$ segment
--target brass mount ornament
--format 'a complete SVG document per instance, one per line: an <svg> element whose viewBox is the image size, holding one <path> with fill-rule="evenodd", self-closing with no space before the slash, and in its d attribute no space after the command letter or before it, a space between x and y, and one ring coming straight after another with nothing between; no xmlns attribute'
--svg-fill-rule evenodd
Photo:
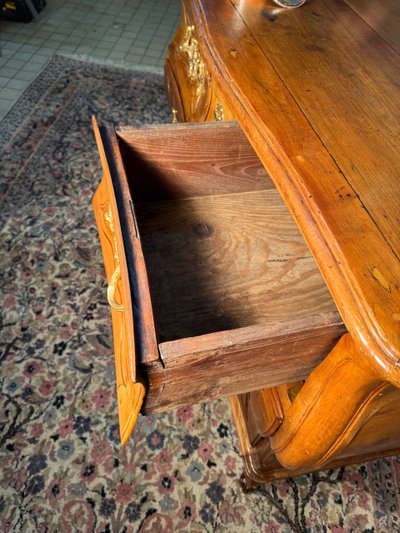
<svg viewBox="0 0 400 533"><path fill-rule="evenodd" d="M224 119L224 110L222 104L218 101L216 102L214 113L214 120L217 121L223 121Z"/></svg>
<svg viewBox="0 0 400 533"><path fill-rule="evenodd" d="M209 76L208 71L200 52L194 25L187 25L185 30L182 43L179 47L179 51L184 55L187 68L187 79L191 87L192 95L190 102L190 114L192 119L197 120L204 120L208 107L207 103L210 95L208 90Z"/></svg>
<svg viewBox="0 0 400 533"><path fill-rule="evenodd" d="M114 259L116 265L107 289L107 297L110 307L115 310L119 312L124 312L124 306L115 301L115 295L119 278L121 273L120 268L120 264L117 247L117 242L114 227L111 206L109 208L105 214L105 218L109 226L110 230L112 234L114 246Z"/></svg>
<svg viewBox="0 0 400 533"><path fill-rule="evenodd" d="M199 93L206 79L206 68L200 53L197 40L195 34L195 29L194 25L187 25L182 45L180 47L181 52L186 53L188 58L188 77L191 82L197 86L196 92Z"/></svg>

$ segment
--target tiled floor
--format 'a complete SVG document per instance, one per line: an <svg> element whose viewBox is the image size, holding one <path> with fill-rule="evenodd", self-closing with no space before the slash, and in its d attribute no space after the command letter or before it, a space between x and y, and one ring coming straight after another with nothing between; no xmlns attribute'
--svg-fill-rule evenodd
<svg viewBox="0 0 400 533"><path fill-rule="evenodd" d="M166 48L179 22L179 0L47 0L47 4L37 19L27 23L0 21L0 118L5 115L14 103L51 57L56 53L87 56L96 60L127 66L142 65L161 68L163 65Z"/></svg>

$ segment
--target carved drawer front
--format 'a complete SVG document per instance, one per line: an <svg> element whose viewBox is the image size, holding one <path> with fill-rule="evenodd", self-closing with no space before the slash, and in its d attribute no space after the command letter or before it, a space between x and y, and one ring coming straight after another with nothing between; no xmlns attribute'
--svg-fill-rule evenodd
<svg viewBox="0 0 400 533"><path fill-rule="evenodd" d="M141 412L145 414L189 404L270 387L304 378L333 346L344 331L343 324L311 255L291 216L270 179L237 123L210 123L149 126L139 129L124 127L96 132L105 175L94 201L110 289L116 355L118 392L122 383L143 387L138 380L147 386ZM121 418L124 424L128 415L125 411Z"/></svg>
<svg viewBox="0 0 400 533"><path fill-rule="evenodd" d="M118 404L121 442L125 443L133 428L142 405L145 391L144 385L137 381L132 305L128 273L121 229L112 176L112 171L115 172L115 166L110 167L105 152L107 139L102 137L94 119L93 122L94 129L103 168L104 176L93 200L93 206L102 248L108 284L107 297L111 308L114 344Z"/></svg>

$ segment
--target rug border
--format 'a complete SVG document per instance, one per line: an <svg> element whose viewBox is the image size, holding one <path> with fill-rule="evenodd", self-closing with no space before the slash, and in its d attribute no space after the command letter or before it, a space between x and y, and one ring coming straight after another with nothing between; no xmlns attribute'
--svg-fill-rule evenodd
<svg viewBox="0 0 400 533"><path fill-rule="evenodd" d="M61 54L55 54L49 59L40 72L27 87L0 121L0 155L12 139L28 117L36 104L38 104L45 95L41 96L32 106L32 99L38 95L37 88L44 84L50 87L58 78L58 72L48 68L54 63L60 64L60 60L65 63L65 67L83 65L88 63L95 66L108 68L119 71L137 73L149 73L163 75L163 69L144 65L129 65L123 61L119 62L111 60L104 60L85 55Z"/></svg>
<svg viewBox="0 0 400 533"><path fill-rule="evenodd" d="M121 69L126 71L139 72L149 72L155 74L164 75L164 69L160 67L138 64L130 64L122 60L117 60L105 58L98 58L85 54L71 54L65 53L63 54L55 54L59 57L62 57L76 61L94 64L99 66L103 66L117 69Z"/></svg>

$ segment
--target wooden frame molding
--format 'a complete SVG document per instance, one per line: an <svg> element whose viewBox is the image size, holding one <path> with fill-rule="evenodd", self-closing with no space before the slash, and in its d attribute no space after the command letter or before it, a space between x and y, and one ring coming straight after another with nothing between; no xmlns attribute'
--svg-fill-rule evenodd
<svg viewBox="0 0 400 533"><path fill-rule="evenodd" d="M333 350L310 375L296 397L291 407L286 411L284 419L279 429L271 438L271 446L278 460L285 468L296 470L303 468L316 469L327 463L351 442L356 433L365 422L380 407L376 401L390 385L382 380L378 374L371 373L364 363L365 355L358 350L350 334L346 334L340 340Z"/></svg>

